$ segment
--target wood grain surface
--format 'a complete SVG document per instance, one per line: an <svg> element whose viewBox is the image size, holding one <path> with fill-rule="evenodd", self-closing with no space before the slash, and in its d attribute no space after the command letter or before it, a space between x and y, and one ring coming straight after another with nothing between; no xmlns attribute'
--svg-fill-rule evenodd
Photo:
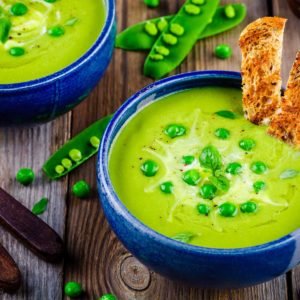
<svg viewBox="0 0 300 300"><path fill-rule="evenodd" d="M81 283L86 292L82 299L96 299L105 293L113 293L121 300L240 300L300 300L300 270L296 270L271 282L245 289L220 291L190 288L167 280L149 270L132 257L120 243L110 229L105 219L96 194L95 157L73 172L65 180L49 183L39 172L37 182L30 188L21 187L14 180L15 173L20 167L29 166L38 171L49 154L59 147L68 137L76 134L98 118L113 112L133 93L153 81L141 75L145 53L127 52L118 49L103 79L87 100L80 105L71 113L49 124L36 127L32 129L0 129L0 136L0 186L7 190L29 208L44 195L50 198L49 210L41 217L65 239L67 250L67 257L64 264L54 266L46 264L34 256L8 234L0 229L0 240L18 263L23 274L23 286L17 295L3 295L1 299L28 299L51 300L62 299L62 283L69 281L77 281ZM237 44L239 34L246 24L261 16L277 14L289 18L285 40L283 71L284 81L286 79L297 49L300 48L300 20L293 16L288 8L286 0L244 0L248 7L248 15L243 24L227 33L198 42L195 48L176 73L204 69L240 70L240 52ZM161 0L160 9L147 9L142 0L117 0L118 30L148 18L176 12L184 0ZM73 197L70 192L72 185L79 179L85 179L92 185L94 192L90 199L82 200ZM234 56L228 60L219 60L213 56L213 48L219 43L228 43L234 48ZM223 0L222 3L239 2L234 0Z"/></svg>

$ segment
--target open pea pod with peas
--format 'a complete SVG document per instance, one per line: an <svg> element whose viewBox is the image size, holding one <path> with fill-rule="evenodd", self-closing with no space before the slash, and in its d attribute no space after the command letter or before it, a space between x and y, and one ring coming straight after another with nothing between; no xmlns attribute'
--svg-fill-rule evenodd
<svg viewBox="0 0 300 300"><path fill-rule="evenodd" d="M155 43L159 34L169 23L173 19L174 15L171 15L147 20L133 25L118 34L116 40L115 47L131 51L150 50ZM199 34L198 39L199 40L222 33L235 27L241 23L246 18L247 10L245 4L239 3L234 4L230 4L223 6L219 6L215 12L211 22L207 24L206 28Z"/></svg>
<svg viewBox="0 0 300 300"><path fill-rule="evenodd" d="M153 46L144 64L144 75L157 79L164 77L179 65L189 53L198 39L199 35L201 34L216 12L220 0L212 0L208 1L202 0L187 0L178 12L162 32Z"/></svg>
<svg viewBox="0 0 300 300"><path fill-rule="evenodd" d="M51 179L58 179L66 175L80 165L97 153L99 148L100 142L104 132L108 124L112 117L112 114L97 121L70 140L54 153L43 166L43 170L47 176Z"/></svg>

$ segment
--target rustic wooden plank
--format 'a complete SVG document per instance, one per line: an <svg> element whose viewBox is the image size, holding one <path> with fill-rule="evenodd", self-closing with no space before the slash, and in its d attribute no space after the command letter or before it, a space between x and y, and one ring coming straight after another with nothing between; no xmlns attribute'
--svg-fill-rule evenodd
<svg viewBox="0 0 300 300"><path fill-rule="evenodd" d="M143 266L126 251L111 231L103 215L95 193L89 200L79 200L68 194L68 202L67 241L69 258L66 264L65 281L75 280L81 283L86 291L85 299L95 299L104 293L110 292L115 294L120 299L129 300L133 299L144 300L153 299L176 300L216 299L257 300L282 300L287 299L286 284L285 276L259 286L241 290L215 291L190 288L168 280L154 273ZM111 64L103 80L90 97L73 112L72 133L75 134L100 117L115 110L126 98L139 89L152 81L141 74L145 53L133 53L116 50ZM258 1L246 0L249 11L247 19L242 25L228 33L199 42L194 50L182 65L177 72L181 72L204 69L215 69L240 70L240 54L237 44L239 33L247 23L261 16L268 14L267 1ZM118 26L119 30L144 19L175 12L183 1L163 1L159 10L151 10L146 8L141 1L127 1L117 1ZM95 190L95 158L72 173L70 177L70 185L80 179L85 179L90 182ZM229 60L218 60L213 55L213 48L220 43L229 43L234 49L234 56ZM233 2L228 0L221 3Z"/></svg>
<svg viewBox="0 0 300 300"><path fill-rule="evenodd" d="M288 20L286 27L284 42L283 55L284 59L283 60L282 70L283 78L283 85L285 86L287 81L290 70L295 59L296 53L300 48L300 35L299 31L300 25L300 18L297 18L292 12L289 6L287 1L273 0L273 7L274 15L282 16L287 18ZM288 275L288 281L290 289L289 294L294 300L300 299L300 266L294 270Z"/></svg>
<svg viewBox="0 0 300 300"><path fill-rule="evenodd" d="M50 182L42 175L41 168L46 159L57 147L65 142L69 137L70 116L65 116L49 124L37 126L33 128L22 128L0 129L0 177L1 181L0 186L6 190L27 207L31 209L34 203L44 196L49 197L49 209L40 217L58 232L61 237L64 237L65 225L65 203L64 199L67 186L67 181L57 182ZM18 293L13 295L4 294L0 296L2 300L33 299L60 299L62 296L62 276L63 264L51 265L39 259L4 230L0 227L0 240L16 261L19 266L23 276L22 286ZM17 171L22 167L32 167L36 172L37 178L32 186L28 187L24 187L17 183L14 178Z"/></svg>

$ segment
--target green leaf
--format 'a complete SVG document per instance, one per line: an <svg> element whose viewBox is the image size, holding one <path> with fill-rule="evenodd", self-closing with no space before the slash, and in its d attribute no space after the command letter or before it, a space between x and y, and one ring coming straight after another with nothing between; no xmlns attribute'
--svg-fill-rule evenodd
<svg viewBox="0 0 300 300"><path fill-rule="evenodd" d="M44 213L46 210L48 205L48 201L49 202L47 198L42 198L39 202L35 203L35 204L32 209L32 213L36 215L40 215Z"/></svg>
<svg viewBox="0 0 300 300"><path fill-rule="evenodd" d="M73 26L74 25L79 21L78 18L74 17L75 18L72 18L66 21L65 25L68 26Z"/></svg>
<svg viewBox="0 0 300 300"><path fill-rule="evenodd" d="M223 175L218 175L220 176L211 176L209 179L212 184L215 185L218 190L223 192L227 192L230 188L230 182L228 178Z"/></svg>
<svg viewBox="0 0 300 300"><path fill-rule="evenodd" d="M0 42L4 43L8 40L9 34L11 27L11 23L9 19L4 17L2 18L0 18Z"/></svg>
<svg viewBox="0 0 300 300"><path fill-rule="evenodd" d="M232 111L222 110L215 113L215 114L221 117L231 119L235 119L236 117L236 116Z"/></svg>
<svg viewBox="0 0 300 300"><path fill-rule="evenodd" d="M200 163L202 167L210 169L214 172L222 167L222 160L221 155L217 149L213 146L209 145L211 146L206 146L202 151L199 158Z"/></svg>
<svg viewBox="0 0 300 300"><path fill-rule="evenodd" d="M185 243L189 243L196 235L192 233L186 232L184 233L180 233L172 237L172 239Z"/></svg>
<svg viewBox="0 0 300 300"><path fill-rule="evenodd" d="M289 179L297 177L300 173L299 171L292 169L288 169L286 170L280 174L280 179Z"/></svg>

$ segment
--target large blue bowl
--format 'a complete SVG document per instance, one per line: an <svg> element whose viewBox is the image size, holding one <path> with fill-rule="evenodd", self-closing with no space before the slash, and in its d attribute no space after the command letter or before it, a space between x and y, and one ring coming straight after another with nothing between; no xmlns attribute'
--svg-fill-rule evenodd
<svg viewBox="0 0 300 300"><path fill-rule="evenodd" d="M258 246L238 249L220 249L199 247L178 242L160 234L147 227L132 215L126 208L116 194L109 175L108 167L109 153L113 142L120 129L129 118L146 105L153 102L162 97L181 90L195 87L208 86L220 86L240 88L241 84L241 75L235 72L215 71L203 71L183 74L165 79L155 83L143 89L126 101L116 113L109 125L104 135L100 149L97 168L98 185L102 206L106 216L114 232L129 251L148 267L161 274L172 279L177 280L193 285L212 288L235 288L249 286L270 280L285 273L300 262L300 230L275 241Z"/></svg>
<svg viewBox="0 0 300 300"><path fill-rule="evenodd" d="M86 98L89 93L96 85L104 73L111 59L113 53L116 30L115 4L114 0L104 0L106 9L106 17L103 29L97 40L93 45L83 56L73 63L60 71L45 77L35 80L22 83L10 84L0 84L0 126L21 125L26 125L41 122L47 122L67 112L73 108Z"/></svg>

